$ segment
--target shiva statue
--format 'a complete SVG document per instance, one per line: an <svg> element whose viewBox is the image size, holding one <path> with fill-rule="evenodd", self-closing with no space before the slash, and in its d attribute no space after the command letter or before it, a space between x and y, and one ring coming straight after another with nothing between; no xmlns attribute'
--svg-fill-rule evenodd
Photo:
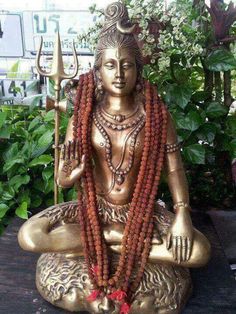
<svg viewBox="0 0 236 314"><path fill-rule="evenodd" d="M95 54L94 69L78 78L74 100L74 113L69 122L64 144L61 145L57 184L66 189L76 184L78 192L78 200L55 205L30 218L20 229L18 236L20 246L25 250L42 253L37 263L36 282L38 292L49 302L68 311L80 312L117 314L138 313L148 314L161 313L169 314L180 313L191 294L192 286L188 268L204 266L210 258L210 244L203 234L194 229L191 221L188 188L174 125L168 110L158 94L157 87L142 79L142 55L133 33L134 27L129 20L126 7L120 1L109 5L105 11L105 22L100 34ZM157 200L160 175L165 172L173 201L173 213L167 210L164 203Z"/></svg>

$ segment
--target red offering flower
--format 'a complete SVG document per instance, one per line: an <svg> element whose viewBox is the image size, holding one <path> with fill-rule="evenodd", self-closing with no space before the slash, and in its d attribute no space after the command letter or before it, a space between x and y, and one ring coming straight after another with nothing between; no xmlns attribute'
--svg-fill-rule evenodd
<svg viewBox="0 0 236 314"><path fill-rule="evenodd" d="M116 290L118 291L115 291L107 296L109 299L114 300L121 301L127 297L127 295L124 291L120 290Z"/></svg>
<svg viewBox="0 0 236 314"><path fill-rule="evenodd" d="M130 311L130 305L127 303L123 303L120 310L120 314L128 314Z"/></svg>
<svg viewBox="0 0 236 314"><path fill-rule="evenodd" d="M95 301L98 297L100 295L101 291L97 290L94 290L87 298L88 301L91 302Z"/></svg>

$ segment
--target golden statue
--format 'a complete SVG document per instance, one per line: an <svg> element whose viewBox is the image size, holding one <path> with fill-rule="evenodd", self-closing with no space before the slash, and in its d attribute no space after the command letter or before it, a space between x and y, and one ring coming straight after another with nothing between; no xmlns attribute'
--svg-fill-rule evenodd
<svg viewBox="0 0 236 314"><path fill-rule="evenodd" d="M24 223L19 232L19 242L22 248L29 251L43 253L38 260L36 276L36 285L42 297L55 305L70 311L87 311L91 313L141 313L145 314L158 313L180 313L191 293L192 287L188 267L199 267L206 264L210 255L210 246L208 240L200 232L193 228L189 212L189 199L187 183L180 155L180 149L171 117L157 93L157 88L146 81L142 81L142 56L132 32L134 28L129 21L127 11L122 3L117 2L108 6L105 12L106 21L100 35L95 56L94 70L79 77L74 104L74 114L69 123L65 141L61 148L57 182L62 187L70 187L76 184L78 189L78 200L53 206L34 216ZM165 205L156 199L162 170L166 173L174 205L175 215L165 209Z"/></svg>

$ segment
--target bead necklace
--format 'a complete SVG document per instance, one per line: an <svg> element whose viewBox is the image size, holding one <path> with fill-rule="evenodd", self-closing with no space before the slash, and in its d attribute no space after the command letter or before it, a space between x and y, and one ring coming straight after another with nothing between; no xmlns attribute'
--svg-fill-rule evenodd
<svg viewBox="0 0 236 314"><path fill-rule="evenodd" d="M136 114L139 108L138 105L136 108L134 112L128 115L116 114L118 115L113 115L109 113L101 106L100 105L100 109L103 114L107 117L116 121L117 122L122 122L130 118Z"/></svg>
<svg viewBox="0 0 236 314"><path fill-rule="evenodd" d="M145 118L143 114L141 119L138 124L138 122L136 122L136 127L133 131L133 133L131 137L131 140L129 150L128 165L126 168L122 169L118 169L113 165L112 160L112 149L111 151L112 145L109 136L104 128L101 124L96 114L94 112L93 117L93 119L96 126L105 140L106 144L105 143L106 159L109 168L114 175L115 175L115 179L116 183L120 185L124 182L125 178L125 175L127 175L131 169L133 164L134 159L134 155L136 140L139 133L143 127L145 123Z"/></svg>
<svg viewBox="0 0 236 314"><path fill-rule="evenodd" d="M139 123L143 118L144 117L143 113L140 113L132 122L124 124L116 124L108 121L102 114L102 112L101 107L98 107L96 111L98 120L99 120L100 124L104 125L109 128L115 130L120 131L133 127Z"/></svg>
<svg viewBox="0 0 236 314"><path fill-rule="evenodd" d="M81 227L81 236L85 259L87 266L90 279L95 289L87 299L93 301L103 293L108 294L109 299L119 301L121 305L121 312L124 313L124 308L132 299L132 295L136 290L141 279L146 265L151 247L151 243L153 228L153 210L163 164L165 149L167 129L167 113L165 107L157 94L156 87L145 81L144 91L145 93L145 118L143 122L145 125L145 135L142 154L138 176L129 210L121 245L121 252L118 264L115 273L111 274L109 270L109 257L107 247L102 234L102 226L98 214L96 195L95 181L93 176L92 153L91 133L92 129L93 111L93 104L95 86L93 72L81 76L81 84L79 83L76 100L75 109L74 133L75 139L79 140L79 151L86 156L86 170L84 175L81 179L85 193L78 192L78 221ZM142 119L133 130L131 129L129 133L130 139L140 126ZM134 281L132 278L137 260L138 263ZM111 142L106 141L106 144L110 145L110 160L111 158ZM121 160L116 169L121 166L123 161ZM125 170L119 169L118 173Z"/></svg>

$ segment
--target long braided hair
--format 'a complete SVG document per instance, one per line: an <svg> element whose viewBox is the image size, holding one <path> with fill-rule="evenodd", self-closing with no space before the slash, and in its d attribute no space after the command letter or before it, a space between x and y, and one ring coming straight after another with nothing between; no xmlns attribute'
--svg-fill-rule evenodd
<svg viewBox="0 0 236 314"><path fill-rule="evenodd" d="M84 255L90 278L94 286L94 291L90 297L91 301L95 299L100 293L109 291L109 295L111 299L115 299L120 301L122 306L127 306L139 284L150 252L153 232L153 210L163 164L167 130L167 112L164 105L158 96L156 87L145 81L143 90L144 96L144 106L146 114L145 127L145 135L140 166L138 176L129 210L121 245L121 252L115 272L111 274L107 246L103 234L98 212L95 184L93 175L91 133L92 127L92 114L96 103L94 73L91 71L80 76L74 107L74 130L73 128L74 139L79 142L79 155L85 154L85 172L80 180L83 187L83 192L78 191L78 222L81 227L81 238L83 245ZM123 11L123 6L120 2L114 5L122 6Z"/></svg>

